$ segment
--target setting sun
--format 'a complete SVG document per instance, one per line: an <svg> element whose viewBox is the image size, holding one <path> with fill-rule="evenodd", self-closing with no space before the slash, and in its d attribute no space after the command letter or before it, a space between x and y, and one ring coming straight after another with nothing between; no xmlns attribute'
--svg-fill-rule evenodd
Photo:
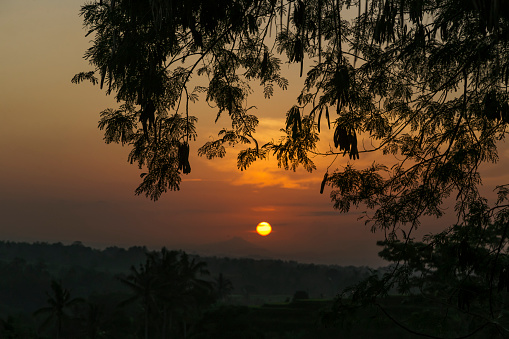
<svg viewBox="0 0 509 339"><path fill-rule="evenodd" d="M266 222L261 222L257 225L256 229L257 233L263 236L266 236L271 233L272 229L270 224Z"/></svg>

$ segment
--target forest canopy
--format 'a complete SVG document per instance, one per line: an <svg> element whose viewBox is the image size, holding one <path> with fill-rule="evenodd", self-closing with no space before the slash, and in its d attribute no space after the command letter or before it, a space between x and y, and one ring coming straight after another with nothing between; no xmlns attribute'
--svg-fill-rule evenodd
<svg viewBox="0 0 509 339"><path fill-rule="evenodd" d="M356 291L358 299L381 295L397 285L402 294L418 290L433 299L454 307L475 326L482 328L491 325L499 331L508 330L501 320L505 303L496 295L509 289L509 258L507 254L509 215L507 200L508 186L503 182L497 188L498 200L492 204L478 192L482 183L479 165L498 161L498 147L506 136L509 119L509 2L500 0L258 0L190 1L148 0L133 1L105 0L91 2L83 6L81 12L88 35L93 37L92 45L84 55L95 69L77 74L72 81L76 83L89 80L117 98L120 107L102 111L99 128L105 131L105 141L126 144L131 148L128 161L143 167L142 182L135 191L156 201L166 190L178 190L182 175L190 172L189 154L191 142L196 138L196 122L190 104L202 96L216 107L216 116L229 115L232 127L220 130L216 139L198 147L198 154L210 159L224 156L228 145L240 144L245 146L238 154L238 169L247 169L252 162L274 154L280 167L295 170L299 165L311 172L316 168L311 156L348 156L351 161L343 168L324 174L321 191L330 185L333 207L344 213L357 206L373 211L365 216L373 231L382 230L386 235L381 256L397 263L393 273L382 279L369 281ZM258 119L246 102L252 85L259 82L267 99L274 95L274 87L287 88L288 82L280 68L283 63L300 63L300 75L306 79L294 106L288 108L282 139L261 145L255 135ZM442 217L444 201L453 198L458 221L443 231L416 242L412 235L422 216ZM376 162L364 168L356 168L355 161L368 152L395 155L399 161L392 167ZM316 149L324 126L333 130L333 148L324 152ZM190 88L193 76L206 79L207 85ZM360 134L372 139L371 145L359 145L357 141Z"/></svg>

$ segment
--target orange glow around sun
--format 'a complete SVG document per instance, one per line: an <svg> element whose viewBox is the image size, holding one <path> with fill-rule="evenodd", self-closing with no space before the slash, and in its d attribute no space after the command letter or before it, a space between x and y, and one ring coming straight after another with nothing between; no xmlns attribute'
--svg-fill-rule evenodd
<svg viewBox="0 0 509 339"><path fill-rule="evenodd" d="M272 229L270 224L266 222L261 222L257 225L256 229L257 233L261 235L262 236L266 236L271 233Z"/></svg>

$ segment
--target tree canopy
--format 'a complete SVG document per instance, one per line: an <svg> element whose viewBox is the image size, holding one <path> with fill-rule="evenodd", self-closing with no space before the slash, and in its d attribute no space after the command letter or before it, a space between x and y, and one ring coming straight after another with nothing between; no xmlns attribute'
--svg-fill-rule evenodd
<svg viewBox="0 0 509 339"><path fill-rule="evenodd" d="M509 215L507 200L508 186L502 183L497 189L499 199L493 204L480 195L480 164L498 161L498 146L505 137L509 120L509 3L501 0L259 0L191 1L147 0L133 1L103 0L83 5L81 13L86 27L95 39L85 55L95 70L77 74L72 82L89 80L117 98L121 107L102 111L99 127L105 131L105 141L126 144L132 148L128 161L146 169L136 192L157 200L166 190L178 190L181 176L191 171L189 162L190 142L196 139L196 121L189 103L196 101L201 93L217 108L217 118L226 113L231 119L231 128L219 131L218 138L201 146L197 153L208 158L223 157L226 151L225 145L246 144L238 155L238 167L243 171L255 160L275 155L281 167L295 170L299 165L312 172L315 168L311 155L348 156L350 161L344 168L325 173L321 190L330 185L333 207L342 212L358 207L367 209L366 222L387 234L382 257L398 263L390 275L359 287L356 296L380 296L396 286L403 292L434 290L429 296L460 309L462 316L475 318L481 328L489 325L506 334L508 327L500 322L505 305L496 295L509 288L507 246ZM254 135L259 120L246 102L253 83L259 82L267 99L272 97L275 85L285 89L289 83L280 69L283 63L297 63L306 82L294 106L288 109L281 140L259 145ZM423 216L443 216L444 201L455 198L458 223L416 242L412 234ZM376 162L364 168L356 168L355 161L368 152L393 155L398 159L392 167ZM322 152L316 148L324 125L333 130L333 148ZM190 88L192 76L205 78L207 85ZM446 276L448 289L440 289L436 281ZM359 146L359 135L370 138L372 144Z"/></svg>

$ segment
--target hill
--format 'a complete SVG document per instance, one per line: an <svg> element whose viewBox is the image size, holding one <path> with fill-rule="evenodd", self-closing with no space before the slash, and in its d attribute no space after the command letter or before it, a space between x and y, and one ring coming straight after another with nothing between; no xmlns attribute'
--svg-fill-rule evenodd
<svg viewBox="0 0 509 339"><path fill-rule="evenodd" d="M77 241L71 245L40 243L20 243L0 241L0 316L17 311L32 312L45 304L50 286L51 279L55 279L71 290L72 296L86 298L93 295L103 295L109 293L126 293L126 289L116 277L123 274L127 274L131 266L137 266L145 260L146 247L139 246L128 248L111 247L101 250L88 247ZM350 266L346 267L306 264L290 261L265 259L218 257L196 257L201 261L205 262L210 273L206 279L213 281L221 274L232 282L234 288L229 299L230 304L258 305L268 302L282 302L290 298L298 290L306 291L312 298L332 298L342 289L357 282L369 273L368 268ZM246 253L261 255L263 250L239 238L230 241L214 244L219 248L223 248L225 254L234 252L238 254L241 249Z"/></svg>
<svg viewBox="0 0 509 339"><path fill-rule="evenodd" d="M259 259L270 259L276 256L266 249L263 248L249 242L240 237L233 237L233 238L223 241L199 245L194 247L196 253L202 256L211 256L222 257L239 258L241 257Z"/></svg>

